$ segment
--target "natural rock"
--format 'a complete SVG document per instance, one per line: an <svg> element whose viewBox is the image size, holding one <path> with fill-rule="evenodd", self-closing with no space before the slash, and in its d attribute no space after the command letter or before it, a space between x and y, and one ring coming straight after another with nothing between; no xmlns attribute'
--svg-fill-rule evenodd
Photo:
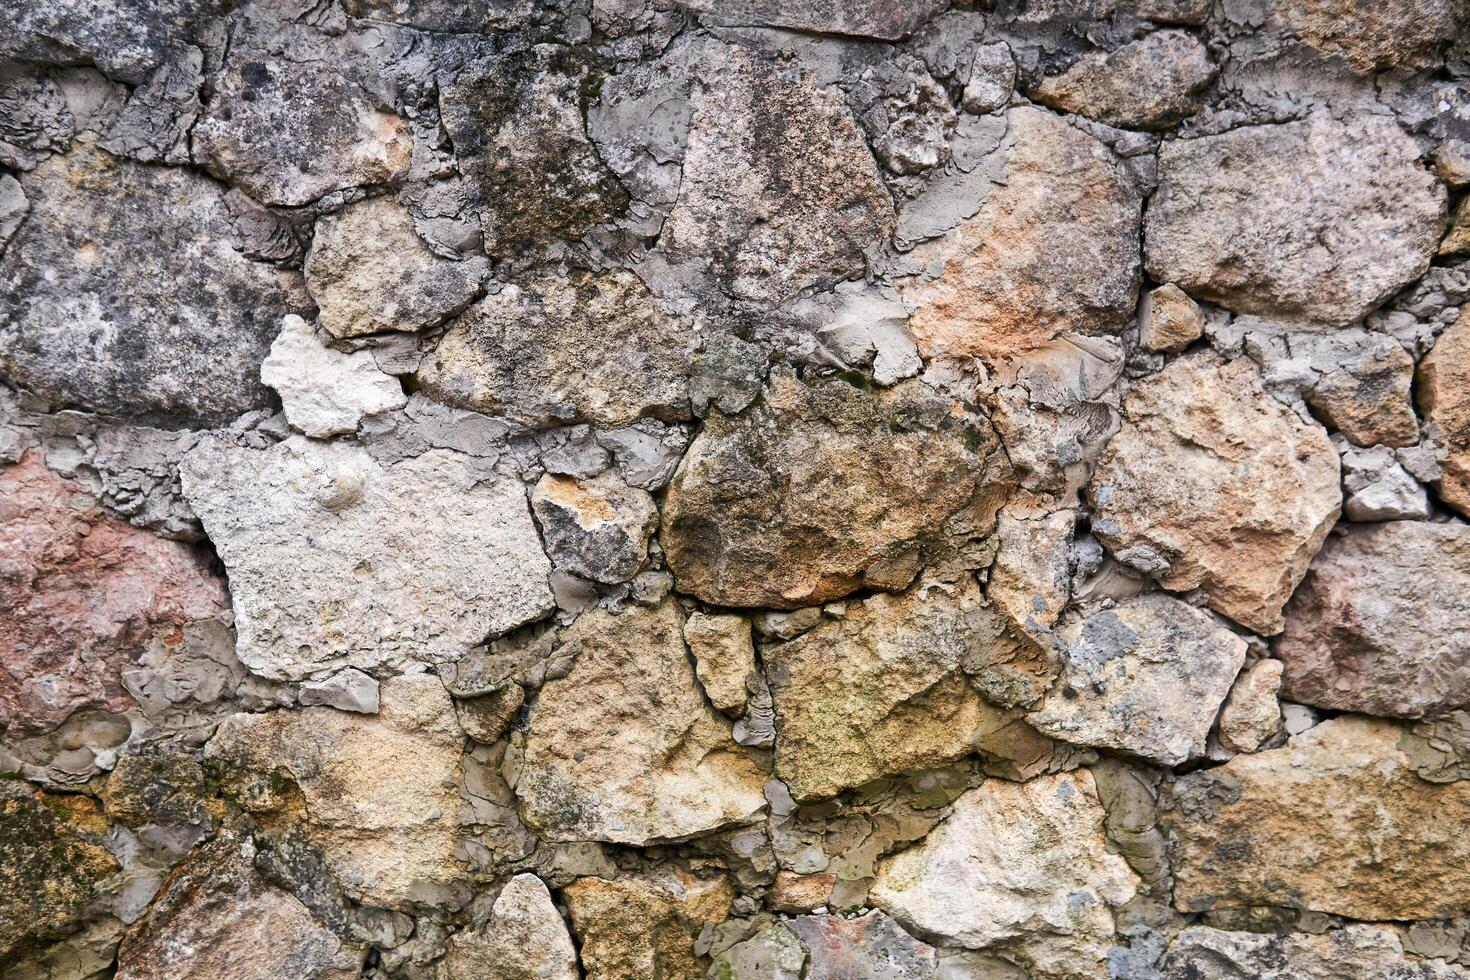
<svg viewBox="0 0 1470 980"><path fill-rule="evenodd" d="M9 28L0 42L0 53L17 59L64 64L94 64L110 77L138 85L163 61L170 47L198 42L210 23L230 6L217 0L117 0L101 5L85 0L19 0L8 7Z"/></svg>
<svg viewBox="0 0 1470 980"><path fill-rule="evenodd" d="M349 667L320 681L307 681L300 686L300 703L307 706L319 705L366 714L376 714L379 707L379 684L373 677Z"/></svg>
<svg viewBox="0 0 1470 980"><path fill-rule="evenodd" d="M1278 698L1283 669L1281 661L1264 658L1248 666L1237 679L1220 713L1219 735L1222 746L1234 752L1254 752L1277 734L1281 725L1281 710Z"/></svg>
<svg viewBox="0 0 1470 980"><path fill-rule="evenodd" d="M1170 283L1145 293L1139 314L1139 341L1146 350L1165 353L1178 353L1202 336L1204 328L1204 315L1199 306L1174 284Z"/></svg>
<svg viewBox="0 0 1470 980"><path fill-rule="evenodd" d="M304 205L340 189L391 182L406 174L413 146L406 122L380 105L372 94L322 60L298 61L242 43L231 46L229 60L213 81L214 94L190 136L195 159L212 174L239 187L258 200L271 205Z"/></svg>
<svg viewBox="0 0 1470 980"><path fill-rule="evenodd" d="M103 514L81 484L60 478L45 468L40 451L31 451L19 463L0 472L0 664L0 730L17 734L51 730L80 708L96 707L122 713L132 705L120 675L154 643L179 644L184 630L204 622L227 621L229 604L223 582L210 571L207 555L189 545L163 539Z"/></svg>
<svg viewBox="0 0 1470 980"><path fill-rule="evenodd" d="M747 680L756 670L750 623L744 616L695 612L688 617L684 626L684 639L694 657L696 675L711 703L727 715L738 717L745 712L747 701Z"/></svg>
<svg viewBox="0 0 1470 980"><path fill-rule="evenodd" d="M1194 113L1199 107L1197 95L1214 77L1215 69L1206 47L1190 33L1179 30L1159 30L1110 51L1085 54L1062 73L1042 78L1030 91L1035 100L1066 112L1073 112L1110 125L1132 129L1158 129L1170 127Z"/></svg>
<svg viewBox="0 0 1470 980"><path fill-rule="evenodd" d="M230 216L218 186L185 170L143 166L81 148L42 163L21 181L31 205L28 216L0 260L0 375L58 406L88 408L102 413L162 418L173 424L217 424L269 403L269 393L259 382L259 368L283 315L296 308L291 275L247 259L230 247Z"/></svg>
<svg viewBox="0 0 1470 980"><path fill-rule="evenodd" d="M1458 256L1470 254L1470 198L1461 198L1452 215L1449 229L1436 252L1441 256Z"/></svg>
<svg viewBox="0 0 1470 980"><path fill-rule="evenodd" d="M779 923L767 927L744 941L737 943L715 956L706 974L707 980L724 980L739 977L743 980L802 980L807 951L795 934L784 925Z"/></svg>
<svg viewBox="0 0 1470 980"><path fill-rule="evenodd" d="M836 880L834 875L824 873L800 874L784 869L778 872L767 900L772 908L778 911L791 913L808 912L824 907L830 902Z"/></svg>
<svg viewBox="0 0 1470 980"><path fill-rule="evenodd" d="M388 467L378 464L360 447L294 438L267 450L232 447L218 441L204 441L185 457L181 469L185 491L228 570L239 636L239 658L252 671L274 679L299 679L348 666L365 670L417 660L454 661L474 645L548 612L553 604L546 578L550 571L519 483L478 471L469 456L439 449Z"/></svg>
<svg viewBox="0 0 1470 980"><path fill-rule="evenodd" d="M1017 75L1014 59L1008 46L1003 42L994 42L976 47L971 67L970 77L962 94L962 105L967 112L981 114L992 112L1004 108L1012 95Z"/></svg>
<svg viewBox="0 0 1470 980"><path fill-rule="evenodd" d="M562 890L580 946L581 958L587 980L642 980L649 977L700 977L704 972L702 960L694 951L695 941L704 927L724 921L736 892L727 878L720 877L699 879L677 869L646 876L625 876L613 881L596 878L579 878Z"/></svg>
<svg viewBox="0 0 1470 980"><path fill-rule="evenodd" d="M949 527L984 533L994 507L990 495L1007 474L993 456L996 441L985 417L962 410L915 380L874 395L835 379L806 385L790 373L776 372L762 400L737 417L712 412L676 474L665 502L661 540L679 589L714 604L791 608L833 600L864 586L888 589L904 588Z"/></svg>
<svg viewBox="0 0 1470 980"><path fill-rule="evenodd" d="M1214 622L1208 615L1161 593L1150 593L1093 614L1056 632L1062 670L1057 686L1040 709L1027 715L1028 722L1043 734L1075 744L1122 750L1171 767L1204 755L1206 738L1216 715L1245 659L1246 641Z"/></svg>
<svg viewBox="0 0 1470 980"><path fill-rule="evenodd" d="M533 426L582 421L622 426L648 416L670 421L688 418L687 355L691 342L689 324L669 314L631 271L557 274L546 270L491 294L456 319L414 378L431 397L456 405L511 418Z"/></svg>
<svg viewBox="0 0 1470 980"><path fill-rule="evenodd" d="M1332 709L1411 718L1470 706L1470 638L1463 626L1470 611L1470 526L1396 520L1385 524L1350 526L1327 542L1287 609L1287 625L1275 648L1285 667L1283 693L1290 700Z"/></svg>
<svg viewBox="0 0 1470 980"><path fill-rule="evenodd" d="M1070 562L1076 515L1069 508L1048 513L1034 503L1018 506L1022 498L1017 497L998 515L997 526L998 549L986 584L986 595L1010 620L1016 627L1040 642L1046 642L1046 636L1070 598Z"/></svg>
<svg viewBox="0 0 1470 980"><path fill-rule="evenodd" d="M1364 345L1357 354L1323 375L1306 394L1306 402L1325 423L1359 446L1385 445L1398 447L1412 445L1419 440L1419 426L1410 401L1410 390L1414 372L1414 360L1395 340L1379 337L1376 342Z"/></svg>
<svg viewBox="0 0 1470 980"><path fill-rule="evenodd" d="M1319 935L1231 932L1203 926L1189 926L1174 939L1162 962L1160 975L1163 980L1291 980L1298 977L1316 980L1356 980L1368 977L1422 980L1460 980L1470 976L1470 971L1440 962L1406 958L1400 938L1393 930L1375 925L1351 924Z"/></svg>
<svg viewBox="0 0 1470 980"><path fill-rule="evenodd" d="M874 160L839 92L818 87L809 76L771 65L736 48L725 48L717 76L694 81L690 130L678 198L663 231L660 247L676 258L709 265L714 276L733 297L768 302L786 299L803 288L858 276L865 268L864 251L890 235L896 222L892 200L879 178Z"/></svg>
<svg viewBox="0 0 1470 980"><path fill-rule="evenodd" d="M487 272L485 259L451 260L437 256L417 234L411 214L389 196L365 200L318 220L304 267L307 287L320 310L318 323L334 337L350 337L393 330L414 331L439 324L464 309L474 299Z"/></svg>
<svg viewBox="0 0 1470 980"><path fill-rule="evenodd" d="M439 980L458 980L476 977L495 977L499 980L578 980L577 955L566 927L544 883L533 874L519 874L507 883L493 905L489 920L481 927L457 933L448 939L446 955L436 965L435 977Z"/></svg>
<svg viewBox="0 0 1470 980"><path fill-rule="evenodd" d="M924 0L898 5L877 0L703 0L689 0L687 7L699 13L706 23L725 25L779 27L796 30L877 38L884 40L900 40L942 10L945 5L941 0Z"/></svg>
<svg viewBox="0 0 1470 980"><path fill-rule="evenodd" d="M296 315L288 315L261 369L261 380L279 393L289 423L297 430L316 439L355 431L364 417L406 406L407 398L396 379L379 371L370 351L345 353L326 347L309 324Z"/></svg>
<svg viewBox="0 0 1470 980"><path fill-rule="evenodd" d="M1141 196L1110 149L1052 113L1033 107L1017 107L1006 113L1008 155L1003 186L990 191L979 211L959 225L951 238L922 250L926 264L943 264L937 279L917 279L903 290L904 300L915 309L910 325L923 355L971 355L992 362L1025 354L1066 333L1117 333L1134 314L1139 282L1138 230Z"/></svg>
<svg viewBox="0 0 1470 980"><path fill-rule="evenodd" d="M1439 490L1440 500L1470 518L1470 311L1466 311L1450 328L1440 335L1433 349L1420 364L1417 377L1417 396L1419 408L1428 423L1438 429L1436 440L1444 446L1443 475Z"/></svg>
<svg viewBox="0 0 1470 980"><path fill-rule="evenodd" d="M1431 513L1425 489L1404 469L1387 446L1375 446L1368 449L1345 448L1342 454L1343 482L1345 492L1344 515L1348 520L1362 522L1397 520L1426 520Z"/></svg>
<svg viewBox="0 0 1470 980"><path fill-rule="evenodd" d="M806 980L922 980L937 976L935 949L905 933L893 919L878 910L872 910L857 918L847 919L829 915L807 915L791 920L786 926L801 939L808 949L808 964L805 974Z"/></svg>
<svg viewBox="0 0 1470 980"><path fill-rule="evenodd" d="M910 929L971 949L1003 948L1013 953L1036 976L1100 977L1108 975L1103 960L1113 932L1113 908L1133 898L1137 881L1121 857L1107 851L1103 831L1103 813L1091 776L1085 770L1037 778L1020 785L993 779L957 798L948 818L917 846L882 861L870 900Z"/></svg>
<svg viewBox="0 0 1470 980"><path fill-rule="evenodd" d="M1354 72L1365 75L1394 67L1418 67L1432 62L1432 56L1442 44L1457 37L1466 15L1463 5L1450 0L1421 0L1346 7L1328 0L1277 0L1269 7L1272 21L1283 25L1314 50L1343 59Z"/></svg>
<svg viewBox="0 0 1470 980"><path fill-rule="evenodd" d="M683 638L683 617L676 603L668 599L655 609L631 608L617 617L598 609L584 613L564 637L563 646L575 659L567 676L547 682L531 710L515 787L524 821L544 839L559 841L598 840L639 846L682 838L753 819L764 808L763 775L730 739L729 724L706 704L688 660Z"/></svg>
<svg viewBox="0 0 1470 980"><path fill-rule="evenodd" d="M582 481L549 474L541 478L532 494L532 508L546 543L548 553L557 568L607 584L623 583L636 575L646 559L649 540L658 523L658 511L648 492L625 485L615 474L607 473Z"/></svg>
<svg viewBox="0 0 1470 980"><path fill-rule="evenodd" d="M1193 295L1238 312L1343 324L1359 319L1407 283L1423 274L1438 242L1445 206L1444 190L1418 163L1419 150L1390 117L1365 116L1345 125L1319 113L1302 122L1238 128L1216 136L1164 142L1159 154L1159 189L1152 199L1144 231L1147 269L1156 280L1176 283Z"/></svg>
<svg viewBox="0 0 1470 980"><path fill-rule="evenodd" d="M365 949L334 934L295 897L262 880L252 863L256 851L250 840L229 832L197 849L168 879L150 912L126 935L119 955L118 980L211 980L226 976L243 980L270 980L285 976L307 980L350 980L360 975Z"/></svg>
<svg viewBox="0 0 1470 980"><path fill-rule="evenodd" d="M251 811L271 814L293 806L293 792L299 792L298 819L343 889L357 899L382 908L410 908L416 902L433 902L464 888L462 861L455 856L459 797L454 788L459 778L463 736L456 723L448 694L436 675L406 674L381 683L379 714L368 716L322 707L254 714L238 713L222 722L205 755L226 773L226 792Z"/></svg>
<svg viewBox="0 0 1470 980"><path fill-rule="evenodd" d="M1210 353L1178 359L1159 373L1135 384L1124 401L1124 423L1102 456L1088 494L1096 512L1092 530L1119 560L1148 572L1169 590L1203 588L1213 609L1258 632L1269 634L1281 630L1280 612L1337 517L1341 499L1337 454L1321 428L1305 423L1263 391L1256 370L1245 359L1226 363Z"/></svg>
<svg viewBox="0 0 1470 980"><path fill-rule="evenodd" d="M1174 902L1181 911L1221 910L1251 906L1282 906L1366 920L1442 919L1470 910L1470 844L1462 830L1470 808L1470 783L1431 784L1419 778L1400 746L1401 730L1388 723L1355 715L1326 720L1278 749L1236 757L1224 765L1181 776L1174 788L1171 847L1175 877Z"/></svg>

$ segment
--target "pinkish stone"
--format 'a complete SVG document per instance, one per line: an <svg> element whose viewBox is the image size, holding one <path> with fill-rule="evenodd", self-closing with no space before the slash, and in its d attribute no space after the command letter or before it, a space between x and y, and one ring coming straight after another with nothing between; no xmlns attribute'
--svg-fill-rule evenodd
<svg viewBox="0 0 1470 980"><path fill-rule="evenodd" d="M206 554L194 546L161 538L104 514L84 487L47 470L38 451L0 472L0 729L22 734L52 729L81 707L101 707L120 712L132 705L121 683L121 668L135 660L149 641L180 642L185 623L221 616L229 607L223 582L209 571Z"/></svg>

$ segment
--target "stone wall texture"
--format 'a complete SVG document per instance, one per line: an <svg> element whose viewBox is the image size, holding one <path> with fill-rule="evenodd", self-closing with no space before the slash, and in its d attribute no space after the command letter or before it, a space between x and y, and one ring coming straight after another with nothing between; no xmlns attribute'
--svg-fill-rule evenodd
<svg viewBox="0 0 1470 980"><path fill-rule="evenodd" d="M0 0L0 978L36 980L1470 980L1470 0Z"/></svg>

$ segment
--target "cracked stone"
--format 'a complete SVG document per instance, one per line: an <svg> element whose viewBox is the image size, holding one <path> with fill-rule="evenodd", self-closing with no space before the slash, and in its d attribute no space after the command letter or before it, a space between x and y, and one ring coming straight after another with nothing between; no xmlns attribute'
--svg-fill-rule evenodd
<svg viewBox="0 0 1470 980"><path fill-rule="evenodd" d="M279 393L288 422L298 431L315 438L354 432L365 417L404 407L408 401L398 380L380 371L370 351L346 353L327 347L309 324L296 315L288 315L261 368L261 380Z"/></svg>
<svg viewBox="0 0 1470 980"><path fill-rule="evenodd" d="M1343 480L1345 493L1344 516L1350 521L1367 522L1394 520L1426 520L1431 515L1426 491L1396 460L1391 450L1385 446L1375 446L1369 449L1345 448L1342 454Z"/></svg>
<svg viewBox="0 0 1470 980"><path fill-rule="evenodd" d="M531 495L532 506L551 559L557 568L610 585L634 578L646 560L649 540L658 523L658 512L652 497L646 491L626 485L616 475L607 473L582 481L549 474L541 478Z"/></svg>
<svg viewBox="0 0 1470 980"><path fill-rule="evenodd" d="M533 874L518 874L507 883L494 903L488 920L483 926L453 934L446 943L447 953L435 966L435 977L444 980L483 976L507 980L578 980L577 955L570 936L545 884Z"/></svg>
<svg viewBox="0 0 1470 980"><path fill-rule="evenodd" d="M1417 396L1419 407L1427 423L1439 430L1436 439L1444 447L1443 474L1438 488L1440 499L1448 506L1470 518L1470 311L1461 314L1455 323L1439 337L1433 348L1420 364L1417 377Z"/></svg>
<svg viewBox="0 0 1470 980"><path fill-rule="evenodd" d="M1219 730L1221 745L1234 752L1254 752L1276 735L1281 726L1281 708L1278 698L1283 670L1281 660L1262 659L1248 666L1237 679L1220 713Z"/></svg>
<svg viewBox="0 0 1470 980"><path fill-rule="evenodd" d="M701 977L707 961L695 953L695 941L703 928L723 922L736 894L728 877L700 879L675 868L650 875L626 875L614 881L590 877L579 878L563 889L574 931L580 942L581 959L587 980L644 980L649 977Z"/></svg>
<svg viewBox="0 0 1470 980"><path fill-rule="evenodd" d="M1128 129L1163 129L1173 126L1199 109L1198 93L1213 80L1216 70L1205 45L1188 32L1177 30L1160 30L1129 42L1112 51L1087 53L1061 73L1042 78L1030 90L1035 100L1065 112L1073 112L1107 124Z"/></svg>
<svg viewBox="0 0 1470 980"><path fill-rule="evenodd" d="M684 638L695 660L696 675L706 694L715 707L731 717L738 717L745 713L748 698L747 683L756 672L755 654L750 621L742 616L694 612L685 621Z"/></svg>

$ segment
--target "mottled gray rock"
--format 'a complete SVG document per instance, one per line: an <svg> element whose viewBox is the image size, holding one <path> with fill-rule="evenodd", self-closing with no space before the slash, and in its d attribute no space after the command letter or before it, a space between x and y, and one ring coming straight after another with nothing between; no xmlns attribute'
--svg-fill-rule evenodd
<svg viewBox="0 0 1470 980"><path fill-rule="evenodd" d="M46 161L22 179L31 211L0 260L0 374L56 406L85 407L104 413L164 419L173 424L217 424L269 403L270 394L259 382L259 368L283 315L298 308L294 276L244 258L230 244L231 219L218 186L185 170L142 166L83 148Z"/></svg>
<svg viewBox="0 0 1470 980"><path fill-rule="evenodd" d="M1139 340L1145 349L1153 352L1172 353L1180 352L1202 336L1204 328L1204 315L1199 306L1174 284L1170 283L1147 292L1141 302L1139 314Z"/></svg>
<svg viewBox="0 0 1470 980"><path fill-rule="evenodd" d="M1057 639L1062 670L1057 686L1040 709L1027 714L1027 720L1041 733L1076 744L1119 749L1171 767L1201 756L1215 717L1243 663L1246 651L1245 641L1187 604L1162 594L1150 593L1095 613L1058 631Z"/></svg>
<svg viewBox="0 0 1470 980"><path fill-rule="evenodd" d="M808 947L808 961L804 980L928 980L936 976L936 950L931 946L907 934L892 918L875 909L859 917L849 919L830 915L807 915L790 920L787 926Z"/></svg>
<svg viewBox="0 0 1470 980"><path fill-rule="evenodd" d="M434 976L440 980L466 980L473 977L494 977L498 980L578 980L576 951L566 927L545 885L535 874L518 874L507 883L492 906L490 917L484 926L456 933L447 940L445 956L435 964Z"/></svg>
<svg viewBox="0 0 1470 980"><path fill-rule="evenodd" d="M900 5L880 0L738 0L688 0L687 7L699 13L706 24L783 27L796 30L897 40L906 36L945 7L943 0L914 0Z"/></svg>
<svg viewBox="0 0 1470 980"><path fill-rule="evenodd" d="M742 616L694 612L685 622L684 639L694 658L696 674L707 696L718 709L734 718L744 714L747 704L747 682L756 671L755 654L749 619Z"/></svg>
<svg viewBox="0 0 1470 980"><path fill-rule="evenodd" d="M201 111L200 88L203 82L203 52L197 48L190 47L170 52L167 60L152 73L146 82L133 90L98 145L109 152L147 163L187 164L191 162L189 147L190 132Z"/></svg>
<svg viewBox="0 0 1470 980"><path fill-rule="evenodd" d="M952 534L984 533L998 501L991 497L1009 473L993 455L997 443L984 416L960 411L916 380L873 395L835 378L807 386L790 373L776 373L762 401L737 417L712 413L677 472L665 502L661 540L679 589L719 605L795 608L838 598L863 586L899 590L915 577L924 556Z"/></svg>
<svg viewBox="0 0 1470 980"><path fill-rule="evenodd" d="M648 543L658 521L658 510L648 492L628 486L612 473L581 481L548 474L537 483L530 500L550 557L557 568L607 584L623 583L636 575L646 559Z"/></svg>
<svg viewBox="0 0 1470 980"><path fill-rule="evenodd" d="M1113 126L1134 129L1164 129L1193 114L1200 107L1196 96L1215 76L1215 67L1205 46L1191 34L1181 30L1159 30L1112 50L1085 54L1059 74L1042 77L1028 92L1040 103L1068 112L1073 112Z"/></svg>
<svg viewBox="0 0 1470 980"><path fill-rule="evenodd" d="M692 325L684 318L671 316L633 273L621 270L605 273L545 270L485 297L452 322L434 353L425 359L414 378L427 394L450 404L509 417L532 426L581 421L623 426L648 415L670 422L690 417L687 382Z"/></svg>
<svg viewBox="0 0 1470 980"><path fill-rule="evenodd" d="M1294 701L1335 709L1401 717L1415 717L1470 706L1470 634L1465 625L1470 612L1470 529L1461 523L1435 524L1419 521L1394 521L1382 524L1351 526L1329 540L1287 608L1286 628L1275 647L1285 665L1284 696Z"/></svg>
<svg viewBox="0 0 1470 980"><path fill-rule="evenodd" d="M1363 116L1346 125L1319 113L1302 122L1241 128L1216 136L1164 142L1159 158L1159 190L1152 199L1144 229L1147 271L1158 281L1174 282L1193 295L1238 312L1306 319L1339 326L1360 318L1426 270L1437 245L1445 209L1444 189L1418 163L1419 150L1390 117Z"/></svg>
<svg viewBox="0 0 1470 980"><path fill-rule="evenodd" d="M186 456L181 467L185 492L228 569L238 629L240 660L254 672L276 679L300 679L346 666L367 669L416 661L453 662L475 644L549 612L553 604L546 579L550 571L519 483L478 470L471 457L439 449L395 465L381 466L359 447L294 438L268 450L230 447L218 441L204 441Z"/></svg>
<svg viewBox="0 0 1470 980"><path fill-rule="evenodd" d="M430 31L475 32L512 29L526 25L537 5L535 0L344 0L343 6L350 15L370 20L385 21Z"/></svg>
<svg viewBox="0 0 1470 980"><path fill-rule="evenodd" d="M6 246L24 219L30 208L30 204L19 181L9 174L2 174L0 178L0 255L3 255Z"/></svg>
<svg viewBox="0 0 1470 980"><path fill-rule="evenodd" d="M1380 445L1368 449L1344 448L1342 452L1343 481L1345 493L1343 512L1347 519L1360 522L1428 519L1430 512L1427 492L1397 461L1391 449Z"/></svg>
<svg viewBox="0 0 1470 980"><path fill-rule="evenodd" d="M1409 399L1414 370L1414 360L1400 344L1388 337L1366 335L1360 339L1354 336L1355 348L1325 370L1305 394L1305 401L1322 420L1357 445L1409 446L1419 440L1419 426Z"/></svg>
<svg viewBox="0 0 1470 980"><path fill-rule="evenodd" d="M1281 709L1278 696L1284 666L1279 660L1263 659L1251 664L1239 675L1220 713L1219 724L1220 741L1225 748L1235 752L1254 752L1264 743L1276 735L1281 725Z"/></svg>
<svg viewBox="0 0 1470 980"><path fill-rule="evenodd" d="M319 324L335 337L349 337L392 330L414 331L439 324L464 309L476 296L487 269L484 258L455 261L437 256L416 232L411 214L390 197L375 197L318 220L304 267L307 286L319 309Z"/></svg>
<svg viewBox="0 0 1470 980"><path fill-rule="evenodd" d="M327 347L311 326L298 316L288 315L261 368L261 380L278 392L290 426L310 437L323 438L342 433L354 433L365 417L404 407L408 401L397 379L379 370L370 351L346 353Z"/></svg>
<svg viewBox="0 0 1470 980"><path fill-rule="evenodd" d="M784 925L779 923L767 927L744 941L737 943L715 956L706 974L707 980L721 980L738 977L748 980L802 980L807 954L806 948L793 932Z"/></svg>
<svg viewBox="0 0 1470 980"><path fill-rule="evenodd" d="M300 704L307 706L326 706L345 711L353 711L365 714L376 714L379 708L379 683L371 676L352 668L347 668L319 681L307 681L302 684L300 690Z"/></svg>
<svg viewBox="0 0 1470 980"><path fill-rule="evenodd" d="M1344 6L1331 0L1273 0L1267 24L1280 25L1304 45L1320 53L1342 59L1354 72L1364 75L1394 67L1415 68L1432 64L1437 48L1458 36L1467 16L1464 5L1451 0L1394 0L1373 4Z"/></svg>
<svg viewBox="0 0 1470 980"><path fill-rule="evenodd" d="M1008 46L1003 42L993 42L976 48L968 80L962 94L962 105L967 112L980 114L992 112L1005 107L1013 92L1017 74L1015 62Z"/></svg>
<svg viewBox="0 0 1470 980"><path fill-rule="evenodd" d="M22 60L66 64L94 64L112 78L138 85L164 60L171 48L196 42L207 35L212 20L234 4L224 0L113 0L102 4L89 0L15 0L6 11L12 19L0 43L0 53Z"/></svg>
<svg viewBox="0 0 1470 980"><path fill-rule="evenodd" d="M1399 936L1391 929L1374 925L1352 924L1319 935L1230 932L1203 926L1191 926L1176 937L1159 967L1162 980L1357 980L1370 977L1386 980L1460 980L1470 976L1470 971L1435 960L1420 960L1406 956Z"/></svg>
<svg viewBox="0 0 1470 980"><path fill-rule="evenodd" d="M701 268L707 266L731 296L758 301L780 301L804 288L856 277L865 267L864 251L892 233L895 220L894 206L847 106L836 91L819 88L810 76L765 63L738 48L727 48L719 61L718 82L712 74L694 82L690 133L678 200L664 228L660 246L667 254Z"/></svg>
<svg viewBox="0 0 1470 980"><path fill-rule="evenodd" d="M19 170L29 170L54 153L65 151L76 133L78 123L61 86L53 76L12 63L0 64L0 164Z"/></svg>

